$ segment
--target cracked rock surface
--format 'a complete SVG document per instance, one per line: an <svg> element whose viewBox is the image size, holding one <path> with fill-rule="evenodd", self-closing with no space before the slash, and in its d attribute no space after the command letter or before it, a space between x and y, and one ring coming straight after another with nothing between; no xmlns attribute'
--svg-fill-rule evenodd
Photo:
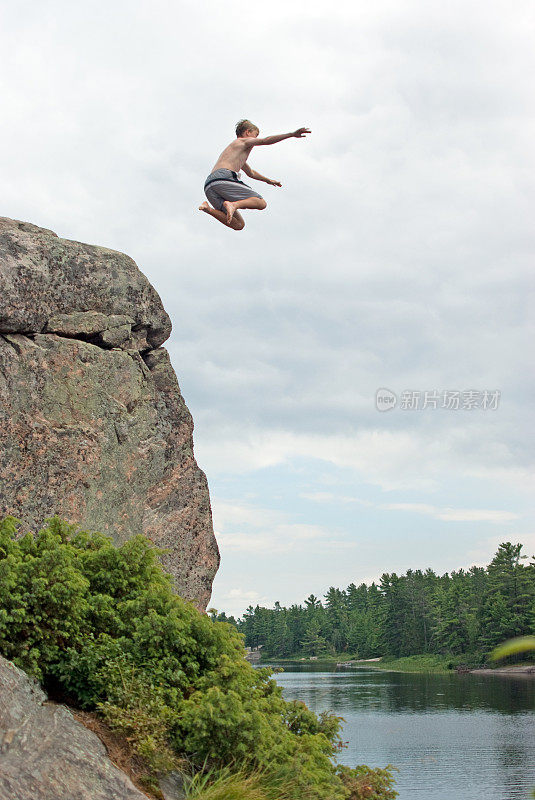
<svg viewBox="0 0 535 800"><path fill-rule="evenodd" d="M136 788L125 773L118 769L108 757L104 746L96 735L74 719L70 711L64 706L48 702L45 694L26 674L0 656L0 800L146 800L147 796Z"/></svg>
<svg viewBox="0 0 535 800"><path fill-rule="evenodd" d="M220 562L213 530L206 477L196 464L193 452L193 421L182 397L167 351L161 347L172 327L157 293L131 259L121 253L57 238L55 233L24 223L0 217L0 515L11 514L22 521L24 530L36 530L47 517L57 514L88 529L110 534L118 544L140 532L168 551L161 560L172 575L178 592L204 610L210 597L212 581Z"/></svg>

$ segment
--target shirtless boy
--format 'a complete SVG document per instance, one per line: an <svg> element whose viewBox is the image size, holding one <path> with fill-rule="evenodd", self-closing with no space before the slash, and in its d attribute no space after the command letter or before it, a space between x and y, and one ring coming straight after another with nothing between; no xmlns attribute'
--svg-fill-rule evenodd
<svg viewBox="0 0 535 800"><path fill-rule="evenodd" d="M222 153L205 182L204 190L209 203L205 201L199 208L233 230L243 230L245 223L238 209L265 209L267 204L263 197L240 180L240 169L248 176L273 186L281 187L281 182L263 176L248 165L247 160L253 147L274 144L289 138L301 138L311 131L304 127L290 133L259 138L259 130L250 120L241 120L236 127L236 139L229 144Z"/></svg>

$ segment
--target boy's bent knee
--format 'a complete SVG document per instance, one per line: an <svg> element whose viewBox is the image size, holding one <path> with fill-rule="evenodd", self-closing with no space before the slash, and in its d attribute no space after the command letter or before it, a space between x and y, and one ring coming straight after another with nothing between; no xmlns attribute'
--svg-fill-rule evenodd
<svg viewBox="0 0 535 800"><path fill-rule="evenodd" d="M245 226L245 222L242 220L233 220L232 228L237 231L243 230Z"/></svg>
<svg viewBox="0 0 535 800"><path fill-rule="evenodd" d="M262 198L261 202L259 206L259 210L264 210L267 206L267 202Z"/></svg>

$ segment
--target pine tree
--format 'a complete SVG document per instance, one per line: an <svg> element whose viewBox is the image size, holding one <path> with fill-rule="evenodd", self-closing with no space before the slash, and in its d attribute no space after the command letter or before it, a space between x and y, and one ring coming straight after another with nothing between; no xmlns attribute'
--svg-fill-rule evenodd
<svg viewBox="0 0 535 800"><path fill-rule="evenodd" d="M237 624L249 647L263 645L268 655L283 657L300 654L316 656L329 652L350 652L364 658L391 655L397 656L424 653L474 654L478 657L505 639L532 633L535 621L535 562L525 565L521 544L502 543L487 569L478 567L438 576L431 570L408 570L405 575L383 574L380 585L350 584L345 591L331 587L325 595L324 604L313 593L300 605L292 605L289 610L277 603L273 609L250 606ZM216 619L234 620L211 610Z"/></svg>

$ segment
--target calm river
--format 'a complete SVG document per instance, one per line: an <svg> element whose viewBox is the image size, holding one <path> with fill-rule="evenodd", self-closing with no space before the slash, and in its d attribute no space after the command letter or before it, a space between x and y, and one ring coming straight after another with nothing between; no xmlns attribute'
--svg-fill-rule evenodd
<svg viewBox="0 0 535 800"><path fill-rule="evenodd" d="M349 766L364 763L373 766L384 766L389 763L399 768L396 777L399 800L508 800L529 797L529 789L535 786L535 738L533 730L535 694L535 680L494 676L402 674L366 669L331 668L321 665L285 664L284 672L275 676L287 700L300 699L315 711L329 710L345 718L343 737L348 743L339 760Z"/></svg>

